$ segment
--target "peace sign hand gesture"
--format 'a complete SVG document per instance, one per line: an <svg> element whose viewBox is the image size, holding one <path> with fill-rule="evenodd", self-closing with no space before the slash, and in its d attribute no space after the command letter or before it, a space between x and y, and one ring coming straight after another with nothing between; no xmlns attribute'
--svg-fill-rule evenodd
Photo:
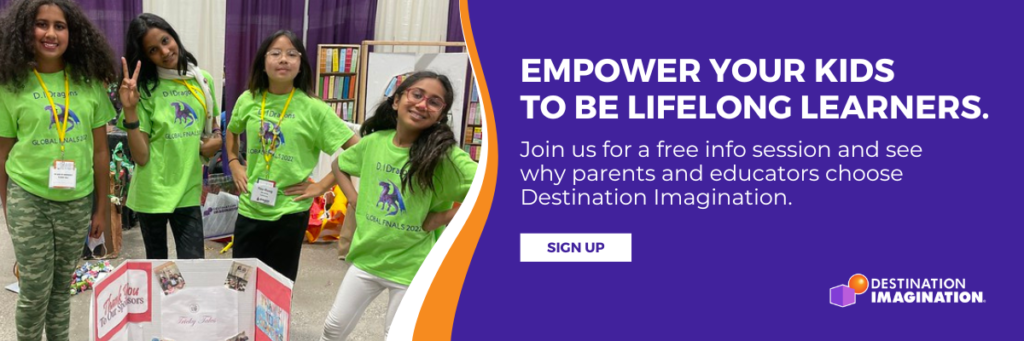
<svg viewBox="0 0 1024 341"><path fill-rule="evenodd" d="M141 61L138 61L133 75L129 78L128 75L128 68L126 59L122 57L123 74L125 78L123 79L119 88L119 97L123 108L131 110L135 109L139 101L140 95L137 89L137 81L140 69L141 69Z"/></svg>

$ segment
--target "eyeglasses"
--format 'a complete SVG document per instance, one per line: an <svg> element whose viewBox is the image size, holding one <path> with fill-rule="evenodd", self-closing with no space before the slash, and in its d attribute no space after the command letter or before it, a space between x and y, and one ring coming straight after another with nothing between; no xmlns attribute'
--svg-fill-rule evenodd
<svg viewBox="0 0 1024 341"><path fill-rule="evenodd" d="M437 96L427 96L426 91L419 88L411 87L405 91L405 93L407 98L416 104L418 104L425 100L427 101L427 107L433 111L440 111L445 108L446 103L443 99Z"/></svg>
<svg viewBox="0 0 1024 341"><path fill-rule="evenodd" d="M293 50L284 51L280 49L274 49L269 51L266 55L274 59L279 59L285 56L289 59L297 59L303 54L297 50L291 49Z"/></svg>

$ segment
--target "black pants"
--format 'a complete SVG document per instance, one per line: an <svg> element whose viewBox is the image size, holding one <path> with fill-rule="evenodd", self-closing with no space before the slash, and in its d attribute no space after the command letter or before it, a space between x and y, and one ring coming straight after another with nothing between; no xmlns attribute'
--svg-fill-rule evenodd
<svg viewBox="0 0 1024 341"><path fill-rule="evenodd" d="M201 259L205 257L204 246L204 235L201 208L197 206L174 209L173 213L159 214L137 213L146 250L146 259L168 259L168 252L166 231L168 222L170 223L176 247L178 259Z"/></svg>
<svg viewBox="0 0 1024 341"><path fill-rule="evenodd" d="M121 215L122 229L125 230L129 230L134 227L135 223L138 219L137 218L136 213L126 206L121 206L121 212L120 210Z"/></svg>
<svg viewBox="0 0 1024 341"><path fill-rule="evenodd" d="M233 248L233 258L257 258L291 280L296 281L302 245L309 222L310 211L284 215L278 221L265 221L252 219L239 215L236 221Z"/></svg>

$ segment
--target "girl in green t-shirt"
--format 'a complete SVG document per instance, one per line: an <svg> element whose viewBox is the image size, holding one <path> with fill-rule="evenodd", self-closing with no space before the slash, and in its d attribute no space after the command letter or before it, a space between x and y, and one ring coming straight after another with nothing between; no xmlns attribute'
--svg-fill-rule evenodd
<svg viewBox="0 0 1024 341"><path fill-rule="evenodd" d="M372 299L385 289L389 289L389 305L385 327L387 331L410 283L435 242L442 226L448 224L456 213L451 204L464 200L476 172L477 165L464 150L458 148L454 133L448 124L450 108L454 96L452 85L446 76L427 71L413 73L403 81L392 96L378 106L375 113L362 126L360 143L343 153L332 167L339 186L350 201L349 214L355 214L357 228L346 260L351 264L340 286L334 305L326 320L321 341L345 340ZM360 187L357 193L349 176L360 177Z"/></svg>
<svg viewBox="0 0 1024 341"><path fill-rule="evenodd" d="M181 43L176 31L161 17L144 12L129 23L125 39L126 57L122 58L122 80L119 93L124 112L124 120L118 123L128 131L128 140L133 160L137 166L126 205L138 213L147 259L168 259L166 227L170 221L177 251L177 257L181 259L204 259L203 226L200 199L202 191L203 163L199 156L212 157L221 147L220 129L215 118L219 112L211 74L198 68L196 59Z"/></svg>
<svg viewBox="0 0 1024 341"><path fill-rule="evenodd" d="M14 316L18 340L41 340L44 329L49 340L68 340L70 317L70 276L77 264L86 235L98 239L110 220L108 200L109 152L107 148L106 125L114 116L114 109L105 90L107 84L115 80L112 52L103 35L74 2L66 0L19 0L11 3L0 17L0 161L0 195L18 266L20 290Z"/></svg>
<svg viewBox="0 0 1024 341"><path fill-rule="evenodd" d="M302 245L309 222L312 198L324 194L334 186L334 175L328 175L318 183L310 183L309 178L319 160L320 153L333 154L341 147L348 148L359 140L326 103L313 96L313 73L301 40L290 31L282 30L264 40L256 54L250 74L248 90L240 95L233 108L226 139L227 152L231 174L242 193L239 202L239 217L236 219L233 258L257 258L292 280L296 279ZM240 158L238 136L245 132L246 136L248 161L246 166Z"/></svg>

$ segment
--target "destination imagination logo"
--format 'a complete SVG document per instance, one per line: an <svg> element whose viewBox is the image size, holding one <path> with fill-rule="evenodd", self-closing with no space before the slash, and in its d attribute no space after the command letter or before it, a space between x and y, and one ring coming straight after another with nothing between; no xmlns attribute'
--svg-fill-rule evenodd
<svg viewBox="0 0 1024 341"><path fill-rule="evenodd" d="M841 307L845 307L855 304L859 295L871 290L870 303L985 303L982 291L968 291L965 278L875 278L869 279L861 273L851 276L847 284L830 288L830 304Z"/></svg>

